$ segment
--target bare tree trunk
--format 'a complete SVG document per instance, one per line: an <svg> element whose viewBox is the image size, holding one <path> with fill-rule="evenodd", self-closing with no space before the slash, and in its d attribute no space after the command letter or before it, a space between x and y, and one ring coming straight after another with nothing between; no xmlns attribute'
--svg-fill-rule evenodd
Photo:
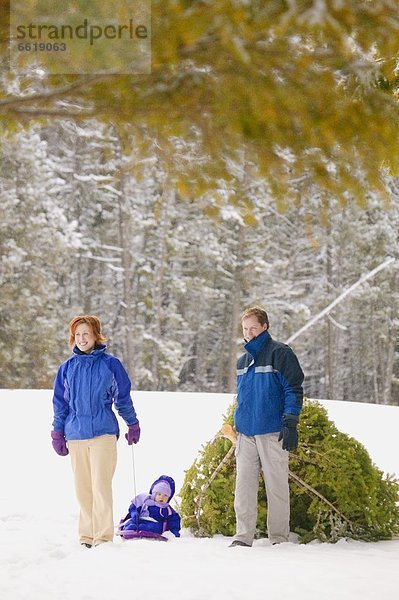
<svg viewBox="0 0 399 600"><path fill-rule="evenodd" d="M373 384L374 398L371 400L376 404L380 404L379 385L378 381L378 377L379 367L378 368L379 357L378 340L376 340L376 335L372 335L371 338L372 350L373 380ZM375 318L373 313L373 317L372 321L375 322ZM374 305L371 309L374 314Z"/></svg>
<svg viewBox="0 0 399 600"><path fill-rule="evenodd" d="M388 343L387 356L386 366L384 375L383 388L382 398L383 404L389 405L391 403L392 391L392 384L394 368L395 357L396 341L396 337L391 337Z"/></svg>
<svg viewBox="0 0 399 600"><path fill-rule="evenodd" d="M130 242L132 238L132 218L124 197L125 178L123 175L120 187L122 194L119 198L119 235L120 245L122 249L121 260L123 271L123 305L125 317L124 339L125 347L125 363L130 376L134 378L136 377L135 369L133 343L134 319L134 295L132 285L134 274L134 266Z"/></svg>
<svg viewBox="0 0 399 600"><path fill-rule="evenodd" d="M326 386L327 398L334 399L336 396L335 384L336 368L336 332L333 323L329 320L327 320L327 353L325 358L327 381ZM327 230L326 257L327 255L326 272L327 295L330 296L331 290L334 289L333 278L333 269L331 251L332 253L331 244L331 229L328 225Z"/></svg>
<svg viewBox="0 0 399 600"><path fill-rule="evenodd" d="M388 329L388 334L386 362L385 361L386 367L383 372L382 391L382 402L387 405L391 403L392 397L392 384L394 372L395 358L395 354L397 342L396 328L392 331L390 327ZM396 314L396 299L399 286L399 276L397 272L393 275L392 288L392 293L393 291L391 310L390 308L389 322L393 324Z"/></svg>
<svg viewBox="0 0 399 600"><path fill-rule="evenodd" d="M234 282L232 296L232 309L230 325L229 342L229 363L227 387L226 393L234 393L236 389L236 379L237 347L237 338L240 324L241 302L242 274L242 259L245 240L245 227L242 225L238 225L236 263L234 271Z"/></svg>
<svg viewBox="0 0 399 600"><path fill-rule="evenodd" d="M174 196L174 190L170 182L167 178L164 183L163 192L159 202L154 209L159 209L159 216L157 225L158 235L157 255L156 258L153 290L152 294L153 300L153 315L152 332L154 339L152 358L152 367L153 389L159 389L161 383L161 379L159 367L160 361L160 356L159 343L162 338L162 309L164 293L164 284L167 256L167 239L170 226L170 221L169 208Z"/></svg>

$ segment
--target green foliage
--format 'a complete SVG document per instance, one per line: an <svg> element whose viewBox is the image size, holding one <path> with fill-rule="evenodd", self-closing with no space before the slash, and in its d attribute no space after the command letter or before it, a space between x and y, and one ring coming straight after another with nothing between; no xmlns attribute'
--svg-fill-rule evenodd
<svg viewBox="0 0 399 600"><path fill-rule="evenodd" d="M184 526L192 528L193 532L201 536L211 536L217 533L221 533L225 535L232 535L235 528L235 517L232 499L234 494L235 479L233 475L232 461L227 461L222 467L212 483L206 490L204 488L223 459L231 449L232 443L223 437L217 437L204 446L200 456L186 473L181 493L181 511ZM226 420L231 421L232 413L231 410Z"/></svg>
<svg viewBox="0 0 399 600"><path fill-rule="evenodd" d="M184 526L192 528L199 536L213 535L218 532L227 535L232 535L235 527L235 518L232 500L234 492L234 477L232 477L232 464L226 464L221 470L202 498L201 489L211 476L213 472L228 451L232 443L220 437L205 446L202 452L201 459L193 465L187 472L181 494L182 499L181 508L181 513L184 517ZM196 516L201 509L200 520Z"/></svg>
<svg viewBox="0 0 399 600"><path fill-rule="evenodd" d="M218 180L225 175L225 160L245 144L250 157L282 208L316 190L322 198L331 194L346 202L354 199L361 206L365 206L370 190L386 198L389 193L380 169L383 164L397 174L399 167L399 140L392 133L391 123L398 120L396 64L399 50L398 11L390 0L336 2L329 0L320 4L314 1L288 3L282 0L272 2L248 1L188 2L184 0L152 0L152 69L149 75L120 74L66 75L37 75L34 69L21 76L8 70L0 90L0 119L7 129L13 121L47 118L70 118L83 120L94 117L142 131L144 138L166 139L173 135L189 139L194 129L200 131L207 162L193 172L186 184L192 198L198 197L206 184L216 190ZM65 19L73 15L73 5L63 8ZM7 63L6 49L3 43L1 62ZM30 7L35 3L31 0L21 4ZM0 26L8 32L5 21L1 20Z"/></svg>
<svg viewBox="0 0 399 600"><path fill-rule="evenodd" d="M382 473L372 462L366 450L358 441L339 431L327 417L325 409L316 402L305 401L299 428L300 444L298 450L290 456L291 530L299 534L302 542L308 542L314 539L330 542L334 542L343 537L367 540L389 539L399 532L399 481ZM222 467L209 485L209 480L233 444L225 438L217 437L204 447L198 458L187 472L181 494L182 499L181 510L184 525L200 536L211 536L217 533L233 535L235 530L234 503L235 464L233 456ZM261 537L265 535L267 507L264 487L261 483L258 494L257 536ZM233 406L226 420L232 424Z"/></svg>
<svg viewBox="0 0 399 600"><path fill-rule="evenodd" d="M295 530L303 536L304 541L316 538L328 541L332 541L345 536L364 539L380 539L389 538L399 530L399 511L397 505L399 487L398 482L389 477L384 478L383 474L372 462L365 448L359 442L345 434L338 431L334 424L328 420L325 409L316 403L307 402L302 413L300 428L300 437L302 441L296 453L291 456L290 470L327 499L339 513L316 497L311 497L306 490L295 483L291 484L292 500L291 504L292 522Z"/></svg>

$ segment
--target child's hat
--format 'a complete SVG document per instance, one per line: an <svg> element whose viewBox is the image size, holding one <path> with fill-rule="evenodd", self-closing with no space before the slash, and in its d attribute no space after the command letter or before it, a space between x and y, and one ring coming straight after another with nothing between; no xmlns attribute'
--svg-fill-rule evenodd
<svg viewBox="0 0 399 600"><path fill-rule="evenodd" d="M171 488L167 481L161 480L154 485L152 489L152 493L155 495L156 493L160 493L165 494L170 498L172 491L171 493Z"/></svg>

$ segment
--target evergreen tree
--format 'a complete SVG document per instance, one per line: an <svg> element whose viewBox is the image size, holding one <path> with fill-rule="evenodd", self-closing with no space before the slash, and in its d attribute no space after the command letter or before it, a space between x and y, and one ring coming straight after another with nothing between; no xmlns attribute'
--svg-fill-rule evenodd
<svg viewBox="0 0 399 600"><path fill-rule="evenodd" d="M0 164L2 225L0 235L1 266L0 283L2 304L0 336L0 366L1 378L0 387L48 387L54 378L54 371L60 358L60 348L64 347L66 335L63 314L64 297L59 283L71 263L69 259L71 251L78 249L80 243L76 235L76 222L69 221L67 206L57 201L57 194L63 182L48 165L48 144L41 138L39 129L35 127L19 132L17 139L3 138L0 150Z"/></svg>
<svg viewBox="0 0 399 600"><path fill-rule="evenodd" d="M399 481L389 475L385 476L372 462L365 448L354 439L340 432L328 418L325 409L315 402L305 401L299 427L300 443L297 451L290 456L291 530L299 534L301 541L307 542L317 538L323 541L334 542L343 537L368 540L389 539L399 531ZM181 493L181 511L184 525L200 536L217 534L233 535L235 531L235 519L233 506L235 475L234 442L220 435L203 447L198 458L187 471ZM260 477L258 500L257 537L266 536L266 524L267 508L264 486ZM226 422L231 424L233 410L231 409Z"/></svg>

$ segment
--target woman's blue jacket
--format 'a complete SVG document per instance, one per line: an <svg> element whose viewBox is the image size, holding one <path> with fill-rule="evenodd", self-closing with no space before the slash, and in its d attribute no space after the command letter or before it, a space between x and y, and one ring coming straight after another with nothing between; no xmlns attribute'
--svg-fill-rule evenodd
<svg viewBox="0 0 399 600"><path fill-rule="evenodd" d="M112 407L113 402L119 414L129 426L137 422L137 416L130 396L131 382L121 362L115 357L105 352L106 345L97 346L90 354L81 353L75 346L72 356L65 361L60 367L55 378L53 402L54 412L53 428L57 431L63 431L66 439L73 440L88 439L106 434L119 436L119 427L117 419Z"/></svg>

